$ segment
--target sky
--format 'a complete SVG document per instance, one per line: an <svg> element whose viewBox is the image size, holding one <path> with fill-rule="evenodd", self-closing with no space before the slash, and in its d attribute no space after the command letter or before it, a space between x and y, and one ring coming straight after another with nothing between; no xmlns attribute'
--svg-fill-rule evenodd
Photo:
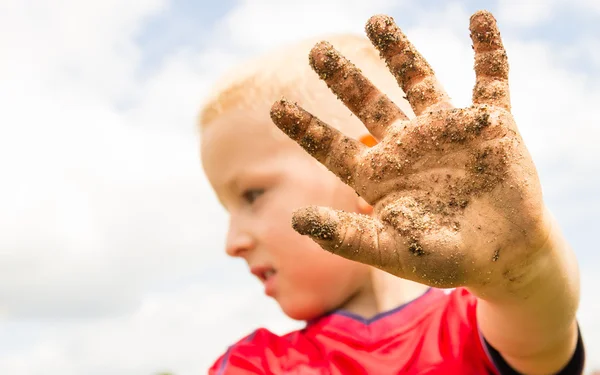
<svg viewBox="0 0 600 375"><path fill-rule="evenodd" d="M478 9L489 9L497 17L509 56L513 112L540 174L546 200L579 258L582 276L582 299L579 318L589 353L589 369L600 365L600 302L595 297L600 285L597 231L600 223L600 125L597 120L600 95L600 3L596 0L497 1L319 0L242 0L238 1L148 0L143 1L103 0L0 0L0 208L0 373L20 375L148 375L167 370L179 375L202 374L228 346L261 325L281 334L302 324L285 319L273 301L268 300L241 260L227 259L223 250L227 216L217 202L201 170L195 124L200 104L218 75L248 58L290 41L331 32L362 32L366 20L375 13L391 14L432 65L456 105L468 106L474 78L468 26L469 16Z"/></svg>

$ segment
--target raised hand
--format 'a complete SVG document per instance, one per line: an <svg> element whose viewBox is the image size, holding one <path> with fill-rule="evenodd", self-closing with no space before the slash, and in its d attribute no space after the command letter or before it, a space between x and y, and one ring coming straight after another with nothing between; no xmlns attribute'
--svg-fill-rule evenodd
<svg viewBox="0 0 600 375"><path fill-rule="evenodd" d="M310 62L313 68L345 105L360 119L379 143L370 148L332 128L297 105L283 99L272 106L271 116L276 125L351 187L375 209L371 217L319 207L300 208L294 215L293 226L299 233L310 236L325 249L341 256L375 266L403 278L438 287L466 286L485 290L485 286L502 284L508 290L526 282L549 234L550 221L546 212L536 171L510 112L507 57L493 15L482 11L471 16L470 27L475 55L476 83L473 92L473 106L466 108L454 108L431 68L389 16L373 16L366 25L367 35L378 50L403 90L417 117L410 120L385 94L381 92L351 63L326 42L318 43L310 53Z"/></svg>

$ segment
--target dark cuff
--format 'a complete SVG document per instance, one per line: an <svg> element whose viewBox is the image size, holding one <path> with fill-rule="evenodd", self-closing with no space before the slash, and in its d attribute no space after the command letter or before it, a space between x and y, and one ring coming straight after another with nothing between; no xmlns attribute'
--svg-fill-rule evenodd
<svg viewBox="0 0 600 375"><path fill-rule="evenodd" d="M579 327L578 328L578 340L575 352L567 365L559 372L555 375L579 375L583 374L585 358L585 350ZM509 366L496 349L494 349L482 336L484 345L488 352L492 361L496 367L500 375L522 375Z"/></svg>

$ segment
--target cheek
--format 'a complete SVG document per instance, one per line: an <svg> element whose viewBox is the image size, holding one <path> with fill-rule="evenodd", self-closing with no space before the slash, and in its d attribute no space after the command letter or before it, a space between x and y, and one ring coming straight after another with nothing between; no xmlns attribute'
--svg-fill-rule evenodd
<svg viewBox="0 0 600 375"><path fill-rule="evenodd" d="M312 296L316 302L320 301L329 308L334 308L345 300L359 288L369 281L369 267L329 253L322 249L317 245L312 243L303 248L289 249L295 252L294 256L289 256L284 265L287 285L298 294Z"/></svg>
<svg viewBox="0 0 600 375"><path fill-rule="evenodd" d="M271 248L277 248L283 245L290 246L290 242L293 243L302 239L302 237L292 229L292 214L296 207L287 207L276 201L274 201L265 206L263 211L261 212L260 219L261 224L259 230L259 234L261 241L265 245Z"/></svg>
<svg viewBox="0 0 600 375"><path fill-rule="evenodd" d="M260 220L262 223L260 227L260 233L263 240L267 243L277 245L282 242L288 246L290 245L289 241L308 243L306 237L302 237L293 230L292 225L292 220L293 212L304 207L312 205L316 205L331 206L330 200L324 198L336 195L325 186L322 190L317 189L306 181L290 181L279 186L265 197L265 201L263 206L260 211Z"/></svg>
<svg viewBox="0 0 600 375"><path fill-rule="evenodd" d="M313 284L323 286L327 289L344 290L347 286L351 288L357 284L361 284L366 273L367 266L343 258L329 253L315 244L305 251L305 257L298 257L296 260L297 267L303 267L298 273L299 279L304 277Z"/></svg>
<svg viewBox="0 0 600 375"><path fill-rule="evenodd" d="M339 179L328 171L327 173L321 176L321 178L311 183L306 181L298 182L298 185L305 183L304 190L298 195L305 205L317 205L352 212L357 211L357 206L358 198L356 192L349 186L340 181Z"/></svg>
<svg viewBox="0 0 600 375"><path fill-rule="evenodd" d="M312 319L327 312L338 308L368 282L368 269L364 265L354 264L342 258L335 260L333 255L324 253L325 257L316 255L303 257L297 257L287 270L285 279L282 284L282 293L277 300L284 312L292 318L302 320Z"/></svg>

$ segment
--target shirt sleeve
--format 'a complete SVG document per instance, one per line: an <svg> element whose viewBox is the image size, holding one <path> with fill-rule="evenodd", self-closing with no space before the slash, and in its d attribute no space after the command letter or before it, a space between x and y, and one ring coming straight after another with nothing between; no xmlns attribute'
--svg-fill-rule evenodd
<svg viewBox="0 0 600 375"><path fill-rule="evenodd" d="M558 373L555 375L582 375L584 371L585 355L585 349L579 327L578 328L578 339L576 349L568 364ZM513 369L503 358L497 350L492 347L482 335L481 336L483 343L491 359L498 371L499 375L522 375Z"/></svg>

